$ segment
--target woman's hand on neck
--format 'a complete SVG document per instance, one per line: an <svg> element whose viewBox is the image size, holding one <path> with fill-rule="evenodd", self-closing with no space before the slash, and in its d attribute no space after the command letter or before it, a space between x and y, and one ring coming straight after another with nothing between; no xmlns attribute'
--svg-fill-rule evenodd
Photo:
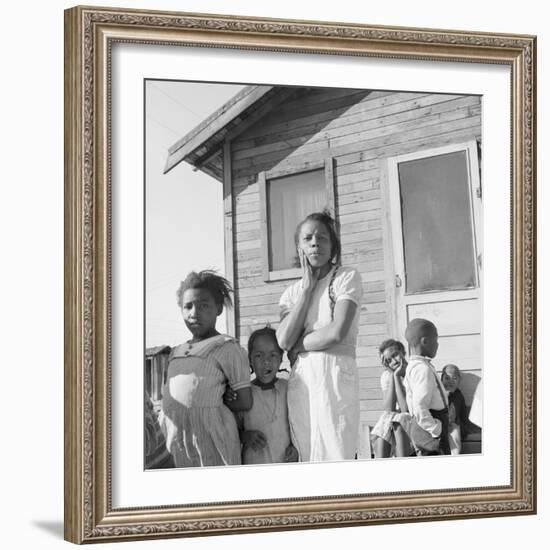
<svg viewBox="0 0 550 550"><path fill-rule="evenodd" d="M302 275L303 287L305 291L310 292L314 289L316 285L319 278L319 271L323 268L317 269L313 268L309 262L306 255L303 250L299 249L299 255L300 261L302 268Z"/></svg>
<svg viewBox="0 0 550 550"><path fill-rule="evenodd" d="M324 278L331 270L333 266L333 264L329 262L326 262L328 263L315 270L318 272L317 275L317 279L319 280Z"/></svg>

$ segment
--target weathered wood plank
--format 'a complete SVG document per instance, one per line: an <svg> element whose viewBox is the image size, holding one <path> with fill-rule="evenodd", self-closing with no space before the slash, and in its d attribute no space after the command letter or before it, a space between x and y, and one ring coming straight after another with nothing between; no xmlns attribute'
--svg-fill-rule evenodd
<svg viewBox="0 0 550 550"><path fill-rule="evenodd" d="M363 203L363 210L348 211L345 209L340 209L340 227L349 226L354 223L378 218L382 216L381 205L381 201L371 201Z"/></svg>
<svg viewBox="0 0 550 550"><path fill-rule="evenodd" d="M240 314L242 318L265 317L274 317L279 318L280 309L278 303L270 303L266 304L247 305L241 305Z"/></svg>
<svg viewBox="0 0 550 550"><path fill-rule="evenodd" d="M365 273L372 270L373 266L379 266L384 256L384 249L374 249L352 255L343 256L343 265L357 269L361 273ZM252 276L259 276L262 272L261 258L253 258L248 260L242 260L238 261L238 268L241 278Z"/></svg>
<svg viewBox="0 0 550 550"><path fill-rule="evenodd" d="M368 201L372 200L379 199L381 195L379 187L373 189L369 189L351 192L348 194L343 195L338 193L336 200L340 208L346 204L361 204Z"/></svg>
<svg viewBox="0 0 550 550"><path fill-rule="evenodd" d="M259 205L247 212L243 212L243 211L237 208L234 209L234 216L236 224L242 225L248 223L254 223L259 224L260 220L260 212Z"/></svg>
<svg viewBox="0 0 550 550"><path fill-rule="evenodd" d="M345 235L373 229L377 229L381 228L381 222L380 215L379 211L374 211L366 214L367 220L363 222L347 224L340 227L340 235ZM374 215L375 212L378 215Z"/></svg>
<svg viewBox="0 0 550 550"><path fill-rule="evenodd" d="M346 223L352 221L350 218L355 215L374 210L380 210L382 207L382 203L379 197L368 200L358 201L347 203L339 204L339 215L340 219L346 219Z"/></svg>
<svg viewBox="0 0 550 550"><path fill-rule="evenodd" d="M358 347L365 347L372 346L373 348L381 343L380 335L358 335ZM375 324L379 324L385 321L385 314L376 313L371 315L367 317L369 321Z"/></svg>
<svg viewBox="0 0 550 550"><path fill-rule="evenodd" d="M347 224L345 230L340 229L340 237L344 254L349 253L360 252L360 246L351 247L351 245L364 243L368 243L373 240L380 238L381 234L381 224L379 218L361 223ZM254 250L261 251L261 242L260 238L245 240L239 238L235 240L235 247L238 260L242 251L248 256L246 257L251 257L249 251Z"/></svg>
<svg viewBox="0 0 550 550"><path fill-rule="evenodd" d="M353 183L368 180L376 180L379 173L379 167L380 161L373 152L367 149L363 149L353 157L348 157L347 153L343 151L341 156L335 156L335 172L339 185L343 186L348 183ZM347 160L344 163L343 159Z"/></svg>
<svg viewBox="0 0 550 550"><path fill-rule="evenodd" d="M383 403L382 399L371 399L367 400L360 400L360 410L363 411L381 411L383 407Z"/></svg>
<svg viewBox="0 0 550 550"><path fill-rule="evenodd" d="M360 244L354 243L344 247L342 247L343 258L347 261L363 260L369 252L375 250L383 250L382 230L376 230L370 232L364 233L365 238Z"/></svg>
<svg viewBox="0 0 550 550"><path fill-rule="evenodd" d="M247 221L245 222L235 218L235 234L237 234L260 229L260 221L259 219L251 221Z"/></svg>
<svg viewBox="0 0 550 550"><path fill-rule="evenodd" d="M281 115L281 113L275 113L271 120L265 120L263 125L255 127L242 136L241 135L244 148L251 146L249 144L252 139L269 135L270 132L279 133L283 133L289 130L296 124L307 124L307 121L314 123L318 122L323 123L348 114L352 116L359 114L364 114L388 105L393 105L405 101L430 95L425 93L413 94L409 92L400 93L388 92L377 92L375 91L358 102L351 105L345 105L338 109L334 108L331 110L322 110L316 114L298 109L294 110L294 117L288 117L284 120L276 115Z"/></svg>
<svg viewBox="0 0 550 550"><path fill-rule="evenodd" d="M336 194L335 199L341 216L351 212L358 212L361 210L372 210L376 204L380 204L380 188L368 189L374 183L378 184L378 180L368 180L365 178L358 178L356 183L363 182L359 189L345 185L341 185L339 180L336 180ZM234 213L237 224L237 230L240 226L249 222L258 222L260 219L260 204L259 195L256 188L243 197L238 197L235 201ZM247 200L243 200L245 196ZM374 202L378 199L378 203ZM346 209L345 205L349 205Z"/></svg>
<svg viewBox="0 0 550 550"><path fill-rule="evenodd" d="M380 388L372 387L371 383L365 380L361 380L359 385L360 397L360 401L366 401L381 400L383 396L382 397L382 392Z"/></svg>
<svg viewBox="0 0 550 550"><path fill-rule="evenodd" d="M382 117L432 104L456 99L461 96L447 96L440 94L431 94L418 97L418 94L400 94L386 95L385 102L379 99L378 101L369 100L372 94L358 102L342 108L330 109L330 105L326 104L327 109L314 115L302 116L301 108L295 109L296 116L291 120L284 123L269 124L264 118L263 124L257 126L252 134L247 134L235 144L235 150L240 151L253 148L258 146L308 133L312 135L317 134L322 128L329 129L349 125L358 122ZM278 112L270 119L274 121L280 120L275 116L282 114Z"/></svg>
<svg viewBox="0 0 550 550"><path fill-rule="evenodd" d="M359 366L359 359L358 362L358 371L360 379L368 379L375 380L378 385L383 369L383 368L380 364L380 360L376 352L376 357L369 360L368 358L360 358L361 362L370 361L368 366ZM376 350L379 348L376 346ZM372 361L376 360L376 362Z"/></svg>
<svg viewBox="0 0 550 550"><path fill-rule="evenodd" d="M363 288L364 288L366 292L381 292L385 290L386 286L386 281L382 280L380 281L368 282L364 282L363 284Z"/></svg>
<svg viewBox="0 0 550 550"><path fill-rule="evenodd" d="M326 156L334 156L336 163L336 169L338 174L338 166L359 160L382 157L402 152L407 152L449 143L456 143L465 140L463 136L469 136L465 139L474 139L481 134L481 120L479 116L467 117L443 124L439 123L421 127L417 131L405 132L399 132L380 138L356 142L340 147L331 147L326 150ZM320 151L307 154L300 153L298 159L292 155L281 160L273 160L268 164L270 168L281 166L299 165L304 162L318 160ZM262 170L260 166L248 166L240 169L235 173L238 177ZM395 146L396 153L388 153L391 145Z"/></svg>
<svg viewBox="0 0 550 550"><path fill-rule="evenodd" d="M359 334L364 335L382 335L386 332L386 327L385 322L381 324L359 324Z"/></svg>
<svg viewBox="0 0 550 550"><path fill-rule="evenodd" d="M312 95L303 99L288 100L282 103L276 111L266 117L261 122L264 126L271 125L275 123L280 124L290 121L295 124L299 118L310 117L328 111L332 111L342 109L346 109L364 99L371 92L368 90L354 90L349 93L341 94L337 97L331 97L327 95L323 98L319 96ZM254 127L242 138L246 139L254 133Z"/></svg>
<svg viewBox="0 0 550 550"><path fill-rule="evenodd" d="M235 242L239 244L248 241L254 241L260 239L260 230L259 228L251 230L245 231L241 230L241 228L238 228L235 234Z"/></svg>
<svg viewBox="0 0 550 550"><path fill-rule="evenodd" d="M371 313L377 312L386 313L387 306L384 292L368 292L363 295L362 306L364 306L367 311Z"/></svg>
<svg viewBox="0 0 550 550"><path fill-rule="evenodd" d="M241 300L245 300L251 305L255 304L278 303L280 296L289 284L285 282L280 282L276 284L269 282L257 287L236 288L236 297ZM381 293L385 287L385 281L368 282L363 281L363 288L365 296L373 293Z"/></svg>
<svg viewBox="0 0 550 550"><path fill-rule="evenodd" d="M236 258L238 263L249 260L254 260L259 262L261 258L261 250L258 248L252 248L247 250L240 250L237 254Z"/></svg>
<svg viewBox="0 0 550 550"><path fill-rule="evenodd" d="M280 296L283 292L290 284L292 282L286 281L280 281L276 282L265 283L256 286L252 286L239 287L238 290L239 296L244 297L242 298L248 297L261 296L269 294L270 296L272 294Z"/></svg>
<svg viewBox="0 0 550 550"><path fill-rule="evenodd" d="M235 241L235 248L237 255L242 251L246 250L259 249L260 245L259 241L253 240L249 240L251 241L246 241L242 242L238 241Z"/></svg>
<svg viewBox="0 0 550 550"><path fill-rule="evenodd" d="M239 293L244 293L243 295L265 294L265 288L269 288L278 289L282 293L286 287L299 279L266 283L257 275L244 275L238 278L237 286ZM361 271L361 277L364 285L372 281L378 281L383 280L384 274L382 261L374 261L369 263L369 271Z"/></svg>
<svg viewBox="0 0 550 550"><path fill-rule="evenodd" d="M342 256L344 265L356 265L364 262L382 260L384 252L381 246L375 248L366 248L363 250L351 253L347 252Z"/></svg>
<svg viewBox="0 0 550 550"><path fill-rule="evenodd" d="M268 294L248 296L241 296L241 304L248 307L273 304L278 304L281 294L282 293L270 293Z"/></svg>
<svg viewBox="0 0 550 550"><path fill-rule="evenodd" d="M354 244L358 241L355 240L354 234L346 234L344 235L340 235L340 239L344 253L345 253L362 249L359 246ZM380 240L383 236L382 228L376 228L372 229L358 233L361 237L361 242L365 242L369 246L370 241Z"/></svg>
<svg viewBox="0 0 550 550"><path fill-rule="evenodd" d="M352 172L348 174L343 174L341 170L337 168L335 172L337 183L339 187L344 187L348 184L356 183L356 182L368 180L377 180L380 174L379 167L379 162L373 162L371 161L374 166L368 169L360 169L355 172Z"/></svg>
<svg viewBox="0 0 550 550"><path fill-rule="evenodd" d="M370 361L369 365L374 366L380 366L380 361L378 352L378 348L381 342L391 336L389 332L380 336L372 335L371 342L365 343L359 342L357 343L356 352L357 357L366 359ZM364 335L365 338L368 335Z"/></svg>
<svg viewBox="0 0 550 550"><path fill-rule="evenodd" d="M440 119L448 119L444 114L479 106L479 96L468 96L450 100L439 95L430 95L418 100L406 101L399 104L399 110L393 106L378 110L370 117L365 117L363 113L352 117L334 117L329 125L315 124L301 127L297 126L285 133L272 134L270 139L264 141L260 144L252 144L248 147L242 147L242 142L235 150L234 157L235 161L260 155L285 148L285 143L297 147L307 142L311 144L320 141L327 140L336 141L347 137L347 141L353 136L359 136L365 132L370 131L370 136L375 131L383 133L385 128L440 115Z"/></svg>
<svg viewBox="0 0 550 550"><path fill-rule="evenodd" d="M356 182L347 184L338 184L338 196L340 200L347 195L359 192L378 189L380 185L380 181L378 177L374 178L369 178L365 177L365 178Z"/></svg>
<svg viewBox="0 0 550 550"><path fill-rule="evenodd" d="M268 164L293 157L310 155L328 148L341 154L347 147L352 147L357 143L368 142L387 139L396 134L414 133L425 127L449 124L453 121L476 118L480 115L473 115L469 106L446 112L438 113L381 127L364 129L339 137L325 136L323 132L319 137L313 140L308 136L293 139L273 144L265 151L245 157L235 155L233 162L237 172L248 167L261 167Z"/></svg>
<svg viewBox="0 0 550 550"><path fill-rule="evenodd" d="M421 131L403 134L400 139L387 139L380 143L367 144L361 143L355 149L335 155L336 173L346 173L344 166L361 162L374 162L378 163L380 159L425 149L430 149L435 147L452 143L458 143L479 137L481 133L481 121L479 117L473 117L443 125L437 124L420 129Z"/></svg>

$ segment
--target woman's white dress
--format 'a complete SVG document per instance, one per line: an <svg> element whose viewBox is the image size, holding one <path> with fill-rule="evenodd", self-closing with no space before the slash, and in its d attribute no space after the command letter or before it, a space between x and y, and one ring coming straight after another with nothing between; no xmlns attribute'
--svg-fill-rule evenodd
<svg viewBox="0 0 550 550"><path fill-rule="evenodd" d="M355 357L362 293L361 276L356 269L339 266L332 284L332 294L334 301L349 300L357 304L355 316L346 337L340 344L325 350L300 354L292 370L288 384L288 409L292 442L297 449L302 462L330 461L355 459L359 445L359 380ZM332 311L329 287L334 268L318 282L313 292L305 321L305 331L309 332L328 325L332 320ZM292 309L299 299L302 283L301 279L285 290L280 300L282 318Z"/></svg>

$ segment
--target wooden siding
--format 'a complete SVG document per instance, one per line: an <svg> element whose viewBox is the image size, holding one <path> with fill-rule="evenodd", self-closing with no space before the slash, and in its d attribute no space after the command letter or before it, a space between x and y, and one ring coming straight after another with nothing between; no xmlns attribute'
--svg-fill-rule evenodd
<svg viewBox="0 0 550 550"><path fill-rule="evenodd" d="M236 331L245 347L250 333L268 323L275 327L278 322L278 301L282 292L292 281L263 282L260 228L261 223L258 172L278 169L297 170L328 157L334 158L335 199L343 251L343 264L357 268L362 275L364 296L361 312L357 351L361 390L361 418L364 423L374 424L381 413L382 399L379 382L381 372L376 348L385 337L393 336L393 320L386 285L394 283L386 278L384 239L384 204L380 186L384 160L389 157L447 144L479 139L481 134L481 101L477 96L326 89L303 89L280 104L272 112L231 143L234 226L235 293L239 314Z"/></svg>

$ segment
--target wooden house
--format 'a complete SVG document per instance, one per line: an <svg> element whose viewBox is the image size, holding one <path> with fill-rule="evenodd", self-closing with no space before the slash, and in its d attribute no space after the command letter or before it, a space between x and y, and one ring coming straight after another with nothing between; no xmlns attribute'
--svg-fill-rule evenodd
<svg viewBox="0 0 550 550"><path fill-rule="evenodd" d="M250 332L269 323L275 327L279 319L279 299L284 289L301 275L294 265L295 253L293 235L297 222L309 213L328 206L337 218L343 253L343 265L357 267L363 279L364 297L361 312L357 354L361 383L361 416L363 424L373 425L382 411L378 346L387 337L403 339L407 320L422 316L435 322L440 335L440 348L434 363L439 370L447 363L457 364L464 373L462 387L468 403L481 374L482 260L480 159L481 97L473 96L329 88L248 86L170 148L166 172L183 160L222 182L224 193L226 274L235 287L235 310L229 314L228 326L245 347Z"/></svg>

